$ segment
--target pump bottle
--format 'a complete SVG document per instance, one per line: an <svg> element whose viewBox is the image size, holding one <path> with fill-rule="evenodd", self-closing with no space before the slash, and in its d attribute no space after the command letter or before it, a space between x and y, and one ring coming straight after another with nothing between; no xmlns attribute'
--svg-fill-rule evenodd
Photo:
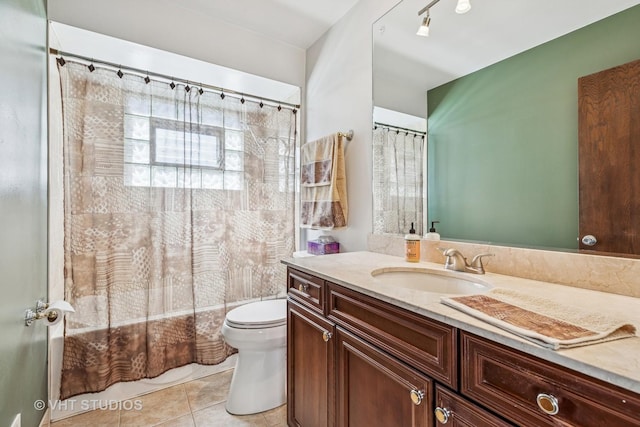
<svg viewBox="0 0 640 427"><path fill-rule="evenodd" d="M409 230L409 234L405 234L405 257L406 261L411 262L420 262L420 236L417 235L414 227L414 223L411 223L411 229Z"/></svg>
<svg viewBox="0 0 640 427"><path fill-rule="evenodd" d="M434 225L435 223L439 223L439 221L432 221L431 224L431 228L430 228L428 233L425 235L425 239L428 240L435 241L439 241L440 239L440 234L436 232L435 226Z"/></svg>

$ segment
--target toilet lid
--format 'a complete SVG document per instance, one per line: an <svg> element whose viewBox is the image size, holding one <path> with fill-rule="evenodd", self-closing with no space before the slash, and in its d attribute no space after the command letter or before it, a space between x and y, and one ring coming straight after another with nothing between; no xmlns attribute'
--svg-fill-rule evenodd
<svg viewBox="0 0 640 427"><path fill-rule="evenodd" d="M271 300L250 303L237 307L226 314L226 321L228 326L232 327L248 329L256 329L280 326L286 324L286 299Z"/></svg>

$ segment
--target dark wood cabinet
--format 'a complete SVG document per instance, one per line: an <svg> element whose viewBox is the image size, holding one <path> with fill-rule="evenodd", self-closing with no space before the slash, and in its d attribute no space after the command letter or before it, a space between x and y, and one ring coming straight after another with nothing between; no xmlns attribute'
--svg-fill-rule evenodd
<svg viewBox="0 0 640 427"><path fill-rule="evenodd" d="M337 410L337 427L388 427L393 426L424 427L433 425L432 407L433 383L430 378L387 354L370 344L337 326L336 330L337 362L337 390L336 394Z"/></svg>
<svg viewBox="0 0 640 427"><path fill-rule="evenodd" d="M640 395L457 329L451 326L303 272L289 268L288 342L288 426L293 427L401 427L449 425L459 427L494 427L519 426L640 427Z"/></svg>
<svg viewBox="0 0 640 427"><path fill-rule="evenodd" d="M288 303L287 330L288 335L287 346L287 387L288 399L287 416L289 426L304 427L325 427L334 425L335 359L335 326L320 315L289 299Z"/></svg>

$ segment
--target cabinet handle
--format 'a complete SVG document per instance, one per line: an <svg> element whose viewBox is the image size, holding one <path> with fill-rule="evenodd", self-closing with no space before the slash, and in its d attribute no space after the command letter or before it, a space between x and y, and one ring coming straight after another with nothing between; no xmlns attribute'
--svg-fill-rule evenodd
<svg viewBox="0 0 640 427"><path fill-rule="evenodd" d="M309 287L309 285L307 284L299 284L298 286L298 290L301 292L307 292Z"/></svg>
<svg viewBox="0 0 640 427"><path fill-rule="evenodd" d="M410 395L412 402L416 405L420 405L425 395L423 391L414 389L410 391Z"/></svg>
<svg viewBox="0 0 640 427"><path fill-rule="evenodd" d="M438 422L442 424L446 424L449 420L451 413L449 409L440 407L436 407L434 411L435 416Z"/></svg>
<svg viewBox="0 0 640 427"><path fill-rule="evenodd" d="M322 335L322 338L324 342L328 342L331 338L332 337L332 333L327 331L324 331Z"/></svg>
<svg viewBox="0 0 640 427"><path fill-rule="evenodd" d="M556 415L559 411L559 406L557 398L550 394L540 393L537 397L537 403L540 409L545 413L549 415Z"/></svg>

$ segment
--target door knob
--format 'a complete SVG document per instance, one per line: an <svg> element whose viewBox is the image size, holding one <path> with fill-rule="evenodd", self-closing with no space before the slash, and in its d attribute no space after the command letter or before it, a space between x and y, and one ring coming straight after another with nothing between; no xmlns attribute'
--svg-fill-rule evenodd
<svg viewBox="0 0 640 427"><path fill-rule="evenodd" d="M584 245L589 246L594 246L597 242L597 240L595 236L591 235L585 235L581 240Z"/></svg>

